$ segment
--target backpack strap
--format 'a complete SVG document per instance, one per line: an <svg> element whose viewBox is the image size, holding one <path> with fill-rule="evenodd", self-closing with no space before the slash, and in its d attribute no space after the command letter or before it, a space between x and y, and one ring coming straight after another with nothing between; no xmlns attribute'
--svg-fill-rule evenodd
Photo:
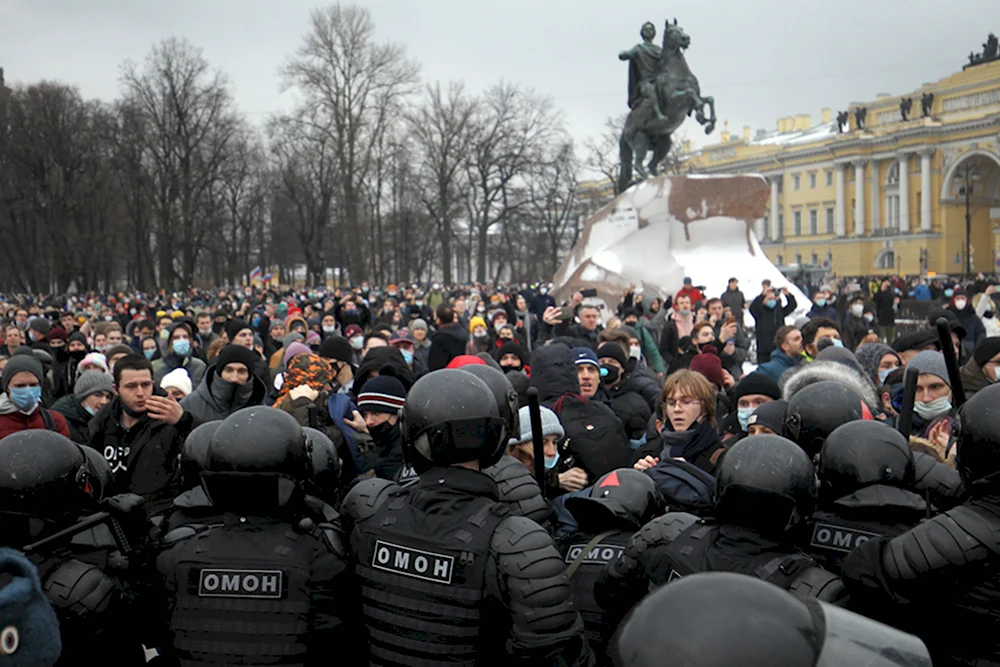
<svg viewBox="0 0 1000 667"><path fill-rule="evenodd" d="M58 429L55 423L55 421L51 414L46 408L39 406L39 411L43 421L46 430L58 432Z"/></svg>
<svg viewBox="0 0 1000 667"><path fill-rule="evenodd" d="M566 569L566 575L570 580L586 558L589 553L593 549L604 539L610 536L616 532L615 530L611 530L602 533L596 536L591 540L586 545L580 553Z"/></svg>

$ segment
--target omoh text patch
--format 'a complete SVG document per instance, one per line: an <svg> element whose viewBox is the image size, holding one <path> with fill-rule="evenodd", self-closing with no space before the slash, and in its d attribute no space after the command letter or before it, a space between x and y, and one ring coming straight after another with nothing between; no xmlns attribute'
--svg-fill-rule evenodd
<svg viewBox="0 0 1000 667"><path fill-rule="evenodd" d="M199 579L198 597L254 598L261 599L278 599L282 597L283 572L279 570L245 570L223 569L201 569Z"/></svg>
<svg viewBox="0 0 1000 667"><path fill-rule="evenodd" d="M454 561L454 556L434 553L377 540L372 558L372 567L378 569L410 577L438 583L450 584L452 580Z"/></svg>

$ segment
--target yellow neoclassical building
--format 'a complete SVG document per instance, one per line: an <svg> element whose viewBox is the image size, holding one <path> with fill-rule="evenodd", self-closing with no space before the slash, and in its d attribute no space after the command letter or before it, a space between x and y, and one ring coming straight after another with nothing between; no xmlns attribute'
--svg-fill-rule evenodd
<svg viewBox="0 0 1000 667"><path fill-rule="evenodd" d="M851 103L845 113L835 114L824 108L820 124L814 125L805 114L779 119L776 130L758 132L754 137L747 126L740 137L722 131L722 142L686 155L685 166L692 171L706 173L760 173L772 183L769 216L760 223L756 233L770 261L782 268L814 266L843 275L936 273L940 275L966 272L966 210L970 217L968 228L972 272L994 272L1000 267L1000 60L987 51L955 74L901 95L880 95L874 101Z"/></svg>

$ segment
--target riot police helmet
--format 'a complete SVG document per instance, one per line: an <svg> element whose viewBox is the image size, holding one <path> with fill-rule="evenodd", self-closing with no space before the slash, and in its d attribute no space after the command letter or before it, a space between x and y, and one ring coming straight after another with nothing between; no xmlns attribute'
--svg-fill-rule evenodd
<svg viewBox="0 0 1000 667"><path fill-rule="evenodd" d="M732 665L780 665L784 667L831 667L845 665L865 665L869 667L931 667L929 653L920 639L849 611L814 599L800 599L772 584L755 577L725 572L693 574L655 590L637 605L623 624L613 643L610 653L615 667L660 667L667 655L672 662L697 667L728 667ZM691 610L713 609L713 621L706 624L703 616ZM672 619L669 631L662 630L664 618Z"/></svg>
<svg viewBox="0 0 1000 667"><path fill-rule="evenodd" d="M1000 486L1000 426L1000 385L995 384L978 391L959 408L953 428L953 434L956 439L956 465L965 484L975 493Z"/></svg>
<svg viewBox="0 0 1000 667"><path fill-rule="evenodd" d="M181 472L183 483L186 489L196 487L200 482L201 472L208 469L209 461L208 451L213 437L223 420L214 420L201 424L192 430L184 442L181 452Z"/></svg>
<svg viewBox="0 0 1000 667"><path fill-rule="evenodd" d="M865 487L878 484L908 488L912 485L914 474L913 454L905 437L895 429L878 421L852 421L837 427L827 438L820 453L817 473L820 483L818 500L821 504L832 502Z"/></svg>
<svg viewBox="0 0 1000 667"><path fill-rule="evenodd" d="M497 403L498 409L506 427L506 432L502 440L506 443L511 437L517 437L521 434L519 415L518 395L511 382L502 371L490 366L469 364L459 367L459 369L472 374L484 381L491 390Z"/></svg>
<svg viewBox="0 0 1000 667"><path fill-rule="evenodd" d="M795 442L812 458L818 454L828 435L837 427L847 422L872 418L860 394L846 385L832 381L821 381L805 387L790 397L785 422L785 435Z"/></svg>
<svg viewBox="0 0 1000 667"><path fill-rule="evenodd" d="M275 408L256 406L242 409L229 416L218 426L209 444L207 470L202 473L202 483L206 493L215 505L249 513L286 506L299 497L302 489L301 483L311 478L313 465L309 444L302 428L290 414Z"/></svg>
<svg viewBox="0 0 1000 667"><path fill-rule="evenodd" d="M334 443L326 434L319 430L309 427L302 427L311 450L312 472L309 490L321 499L328 502L336 496L340 485L341 465L341 459Z"/></svg>
<svg viewBox="0 0 1000 667"><path fill-rule="evenodd" d="M798 445L783 437L774 435L754 435L741 440L728 450L718 469L716 516L721 523L739 525L766 533L780 533L792 527L813 512L817 491L817 485L813 464Z"/></svg>
<svg viewBox="0 0 1000 667"><path fill-rule="evenodd" d="M100 452L88 446L81 445L80 447L87 459L88 468L92 478L92 496L98 500L103 499L112 485L114 478L114 474L110 465L102 452Z"/></svg>
<svg viewBox="0 0 1000 667"><path fill-rule="evenodd" d="M663 510L663 498L653 479L643 472L628 468L623 468L609 472L597 480L587 495L569 497L565 502L566 509L572 513L583 532L598 532L614 528L635 531L657 516Z"/></svg>
<svg viewBox="0 0 1000 667"><path fill-rule="evenodd" d="M484 468L497 463L507 444L503 437L507 427L502 418L493 392L485 382L469 372L457 369L442 369L427 374L416 382L411 389L402 412L402 437L404 453L410 448L417 456L407 455L407 459L421 474L429 464L445 466L476 461Z"/></svg>
<svg viewBox="0 0 1000 667"><path fill-rule="evenodd" d="M18 540L39 536L48 529L66 524L91 509L95 509L101 481L83 448L57 432L40 429L29 429L16 432L0 440L0 513L4 527L3 543L19 547Z"/></svg>

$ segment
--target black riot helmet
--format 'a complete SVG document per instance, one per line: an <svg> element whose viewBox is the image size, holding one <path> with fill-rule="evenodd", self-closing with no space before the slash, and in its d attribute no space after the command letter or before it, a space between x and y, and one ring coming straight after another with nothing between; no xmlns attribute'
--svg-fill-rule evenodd
<svg viewBox="0 0 1000 667"><path fill-rule="evenodd" d="M785 438L775 435L754 435L741 440L728 450L718 469L716 515L721 523L739 525L765 533L780 533L791 527L810 514L814 507L817 490L817 484L812 463L799 446Z"/></svg>
<svg viewBox="0 0 1000 667"><path fill-rule="evenodd" d="M302 427L311 450L312 472L309 488L310 493L314 493L319 498L328 502L336 496L339 486L341 470L341 460L338 452L332 440L323 432L310 427Z"/></svg>
<svg viewBox="0 0 1000 667"><path fill-rule="evenodd" d="M264 512L288 505L301 494L301 483L311 478L313 464L305 433L291 414L275 408L257 406L239 410L223 420L216 430L209 445L207 470L202 473L203 488L213 504L237 512L250 514Z"/></svg>
<svg viewBox="0 0 1000 667"><path fill-rule="evenodd" d="M91 484L92 488L92 495L95 499L100 500L104 498L112 484L114 479L114 475L109 463L102 453L88 446L80 446L86 457L89 470L92 480Z"/></svg>
<svg viewBox="0 0 1000 667"><path fill-rule="evenodd" d="M662 495L652 478L642 472L629 468L623 468L606 473L591 487L589 495L571 497L566 499L566 509L571 512L583 532L600 532L615 528L635 531L659 514L663 508Z"/></svg>
<svg viewBox="0 0 1000 667"><path fill-rule="evenodd" d="M0 440L0 545L20 547L29 540L51 530L64 527L83 514L95 508L100 481L82 447L56 432L42 429L30 429L16 432Z"/></svg>
<svg viewBox="0 0 1000 667"><path fill-rule="evenodd" d="M820 483L818 500L821 504L832 502L864 487L879 484L909 488L914 480L914 467L912 451L905 437L895 429L877 421L853 421L838 427L828 436L820 454L817 472Z"/></svg>
<svg viewBox="0 0 1000 667"><path fill-rule="evenodd" d="M478 460L482 469L495 464L503 453L507 444L504 438L506 427L500 415L493 392L487 384L472 374L458 369L442 369L428 374L417 381L411 389L402 412L402 440L407 459L421 474L429 464L444 466ZM413 450L416 456L406 454L407 450Z"/></svg>
<svg viewBox="0 0 1000 667"><path fill-rule="evenodd" d="M489 366L474 364L468 364L458 368L474 375L485 382L490 388L494 395L501 417L505 424L506 430L504 437L504 443L513 437L519 437L521 432L518 412L519 408L517 393L512 384L503 372Z"/></svg>
<svg viewBox="0 0 1000 667"><path fill-rule="evenodd" d="M181 472L185 490L200 485L201 473L208 469L209 460L208 451L213 437L223 420L215 420L201 424L192 430L183 443L181 455Z"/></svg>
<svg viewBox="0 0 1000 667"><path fill-rule="evenodd" d="M796 443L812 458L818 454L828 435L837 427L847 422L873 418L859 393L845 385L832 381L821 381L805 387L790 397L785 422L785 434Z"/></svg>
<svg viewBox="0 0 1000 667"><path fill-rule="evenodd" d="M996 487L1000 482L1000 439L1000 385L994 384L979 391L966 401L958 411L952 431L957 443L956 464L964 482L974 494Z"/></svg>
<svg viewBox="0 0 1000 667"><path fill-rule="evenodd" d="M780 665L784 667L839 667L847 665L865 665L869 667L931 667L929 652L918 638L841 608L812 599L801 599L759 578L724 572L710 572L687 576L653 592L637 605L621 627L610 651L615 667L661 667L669 655L669 662L694 667L729 667L733 665ZM706 624L703 616L691 610L713 609L713 622ZM672 619L669 631L663 629L664 618Z"/></svg>

